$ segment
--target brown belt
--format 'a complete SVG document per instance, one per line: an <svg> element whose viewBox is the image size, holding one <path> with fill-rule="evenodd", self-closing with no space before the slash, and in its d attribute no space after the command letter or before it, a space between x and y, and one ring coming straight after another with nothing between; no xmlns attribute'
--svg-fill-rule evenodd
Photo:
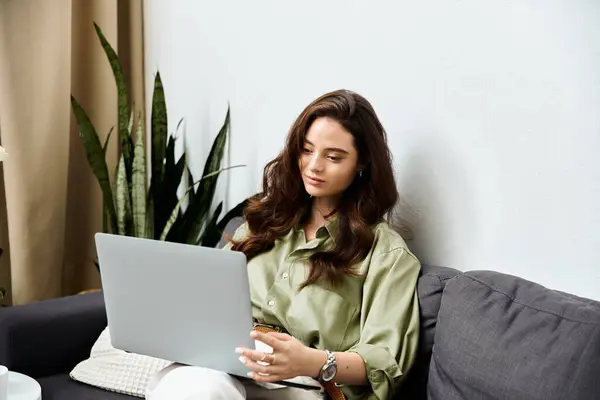
<svg viewBox="0 0 600 400"><path fill-rule="evenodd" d="M341 389L333 382L321 382L321 386L322 385L329 399L334 400L346 400L345 396ZM255 323L254 328L257 331L265 333L274 332L284 332L284 330L278 327L270 325L259 323Z"/></svg>

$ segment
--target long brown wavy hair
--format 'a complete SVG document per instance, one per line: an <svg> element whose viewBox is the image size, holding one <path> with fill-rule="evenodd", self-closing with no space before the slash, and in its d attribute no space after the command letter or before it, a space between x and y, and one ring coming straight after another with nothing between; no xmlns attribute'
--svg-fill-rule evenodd
<svg viewBox="0 0 600 400"><path fill-rule="evenodd" d="M373 226L384 221L398 200L398 193L395 181L391 153L387 144L386 133L371 104L359 94L346 90L338 90L319 97L304 109L290 129L285 146L279 155L267 164L264 170L261 192L249 200L244 212L244 216L249 228L249 235L241 241L233 243L232 250L244 252L248 260L273 248L275 240L284 236L294 227L305 222L310 215L312 201L304 186L299 165L306 134L312 123L319 117L326 117L336 120L352 135L358 154L358 161L361 171L342 195L336 210L339 226L334 247L327 251L317 252L309 258L310 268L308 276L299 289L319 281L339 286L345 275L353 275L352 266L363 260L370 250L374 239Z"/></svg>

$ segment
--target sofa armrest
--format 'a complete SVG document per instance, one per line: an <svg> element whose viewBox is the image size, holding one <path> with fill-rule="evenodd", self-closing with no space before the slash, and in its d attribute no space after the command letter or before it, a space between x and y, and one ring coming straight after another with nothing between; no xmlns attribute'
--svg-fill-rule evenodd
<svg viewBox="0 0 600 400"><path fill-rule="evenodd" d="M103 296L103 292L94 292L43 301L0 309L0 365L4 365L11 370L27 374L33 377L39 377L68 372L79 362L89 356L90 349L102 331L107 325Z"/></svg>

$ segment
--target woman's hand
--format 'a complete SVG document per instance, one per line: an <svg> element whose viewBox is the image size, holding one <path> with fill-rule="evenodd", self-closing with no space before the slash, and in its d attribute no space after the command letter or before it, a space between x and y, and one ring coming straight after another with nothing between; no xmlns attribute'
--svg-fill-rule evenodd
<svg viewBox="0 0 600 400"><path fill-rule="evenodd" d="M326 363L327 357L325 352L308 347L288 334L271 332L267 333L252 331L250 336L254 339L264 343L273 349L273 354L242 348L235 349L237 353L241 354L240 361L252 371L247 375L258 382L274 382L294 378L298 376L307 376L314 377L318 376L321 367ZM266 363L269 365L262 365L258 362Z"/></svg>

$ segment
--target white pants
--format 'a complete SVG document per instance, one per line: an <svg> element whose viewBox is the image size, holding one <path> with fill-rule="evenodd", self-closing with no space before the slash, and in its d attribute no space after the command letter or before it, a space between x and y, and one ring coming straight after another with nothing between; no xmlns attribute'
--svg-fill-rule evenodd
<svg viewBox="0 0 600 400"><path fill-rule="evenodd" d="M205 368L173 364L158 373L148 386L146 393L146 400L272 400L312 400L321 399L323 394L318 390L306 390L290 387L278 389L270 389L260 386L249 380L242 382L223 372Z"/></svg>

